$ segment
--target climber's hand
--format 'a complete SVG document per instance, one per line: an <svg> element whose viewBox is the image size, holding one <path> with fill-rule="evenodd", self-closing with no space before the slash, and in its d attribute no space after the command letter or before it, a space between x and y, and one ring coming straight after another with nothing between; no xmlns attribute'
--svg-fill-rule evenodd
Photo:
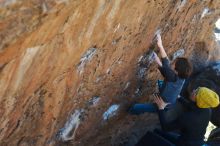
<svg viewBox="0 0 220 146"><path fill-rule="evenodd" d="M158 95L154 95L154 101L157 105L160 110L163 110L169 103L164 102L162 98Z"/></svg>
<svg viewBox="0 0 220 146"><path fill-rule="evenodd" d="M161 40L161 36L158 32L157 37L157 44L159 48L163 48L162 39Z"/></svg>

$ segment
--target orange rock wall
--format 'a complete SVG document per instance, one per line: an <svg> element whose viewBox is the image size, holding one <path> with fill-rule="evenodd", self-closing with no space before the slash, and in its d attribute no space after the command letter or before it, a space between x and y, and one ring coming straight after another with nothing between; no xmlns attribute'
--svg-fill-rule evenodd
<svg viewBox="0 0 220 146"><path fill-rule="evenodd" d="M127 115L126 109L133 101L147 101L155 89L156 80L161 77L154 62L145 67L144 78L140 79L137 75L140 70L140 62L144 56L148 58L151 51L155 32L160 29L165 48L170 56L178 49L184 49L185 55L193 58L192 52L205 52L204 59L219 59L218 47L213 36L214 25L220 15L220 0L175 0L119 0L115 1L111 0L58 0L54 1L46 0L24 0L6 4L4 0L0 0L0 114L0 145L5 146L59 145L100 146L132 144L132 133L139 132L143 134L143 129L152 126L156 120L155 115L147 114L140 117ZM197 42L203 42L207 47L198 48Z"/></svg>

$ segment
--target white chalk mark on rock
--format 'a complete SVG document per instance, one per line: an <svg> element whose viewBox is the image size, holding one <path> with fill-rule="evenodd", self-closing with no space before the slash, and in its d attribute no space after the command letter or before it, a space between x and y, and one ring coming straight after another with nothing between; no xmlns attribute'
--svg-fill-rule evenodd
<svg viewBox="0 0 220 146"><path fill-rule="evenodd" d="M110 68L108 68L106 72L108 74L110 74Z"/></svg>
<svg viewBox="0 0 220 146"><path fill-rule="evenodd" d="M127 82L124 88L125 91L130 85L130 82Z"/></svg>
<svg viewBox="0 0 220 146"><path fill-rule="evenodd" d="M112 117L116 115L118 110L120 106L120 105L115 104L111 106L110 106L108 110L103 114L103 119L106 120L107 120Z"/></svg>
<svg viewBox="0 0 220 146"><path fill-rule="evenodd" d="M161 29L159 29L155 32L155 36L162 34L161 33Z"/></svg>
<svg viewBox="0 0 220 146"><path fill-rule="evenodd" d="M95 83L98 83L101 79L101 77L97 77Z"/></svg>
<svg viewBox="0 0 220 146"><path fill-rule="evenodd" d="M215 24L218 29L220 29L220 17L216 22Z"/></svg>
<svg viewBox="0 0 220 146"><path fill-rule="evenodd" d="M117 41L115 40L113 40L112 43L112 45L116 45Z"/></svg>
<svg viewBox="0 0 220 146"><path fill-rule="evenodd" d="M114 32L115 33L120 27L120 22L115 29Z"/></svg>
<svg viewBox="0 0 220 146"><path fill-rule="evenodd" d="M138 60L139 68L137 73L138 79L143 79L145 75L145 73L150 66L150 65L155 59L155 52L153 51L149 54L145 54L141 56Z"/></svg>
<svg viewBox="0 0 220 146"><path fill-rule="evenodd" d="M47 13L49 9L47 5L47 3L43 2L42 7L43 13Z"/></svg>
<svg viewBox="0 0 220 146"><path fill-rule="evenodd" d="M148 69L146 68L140 68L138 74L139 79L140 79L144 78L146 70Z"/></svg>
<svg viewBox="0 0 220 146"><path fill-rule="evenodd" d="M65 141L63 142L73 140L75 137L77 129L80 124L81 119L80 118L82 114L82 112L85 110L81 109L79 110L74 110L76 111L72 114L71 115L68 121L67 121L62 129L60 129L56 136L58 140Z"/></svg>
<svg viewBox="0 0 220 146"><path fill-rule="evenodd" d="M215 24L216 28L215 27L214 33L216 41L220 42L220 17Z"/></svg>
<svg viewBox="0 0 220 146"><path fill-rule="evenodd" d="M135 92L135 94L137 94L138 95L140 91L140 89L138 87Z"/></svg>
<svg viewBox="0 0 220 146"><path fill-rule="evenodd" d="M187 0L181 0L180 4L177 6L177 9L181 10L182 6L183 8L187 2Z"/></svg>
<svg viewBox="0 0 220 146"><path fill-rule="evenodd" d="M172 60L173 62L176 58L181 57L185 54L185 50L184 49L180 49L176 51L172 56Z"/></svg>
<svg viewBox="0 0 220 146"><path fill-rule="evenodd" d="M87 62L91 61L92 57L94 56L96 52L96 48L91 48L89 49L88 49L86 53L81 57L80 62L78 65L77 69L80 75L81 75L84 70L84 68Z"/></svg>
<svg viewBox="0 0 220 146"><path fill-rule="evenodd" d="M201 15L201 19L207 15L211 14L211 13L210 9L206 7L206 9L205 7Z"/></svg>
<svg viewBox="0 0 220 146"><path fill-rule="evenodd" d="M154 35L154 39L153 37L152 42L157 41L157 36L161 34L161 29L157 29Z"/></svg>
<svg viewBox="0 0 220 146"><path fill-rule="evenodd" d="M139 57L138 62L142 62L141 61L143 57L143 55Z"/></svg>
<svg viewBox="0 0 220 146"><path fill-rule="evenodd" d="M88 102L89 105L91 106L95 106L99 103L100 99L100 97L99 96L95 96L91 98Z"/></svg>

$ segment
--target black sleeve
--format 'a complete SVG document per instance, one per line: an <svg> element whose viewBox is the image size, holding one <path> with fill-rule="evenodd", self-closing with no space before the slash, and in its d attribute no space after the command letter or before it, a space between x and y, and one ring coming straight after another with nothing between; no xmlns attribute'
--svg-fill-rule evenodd
<svg viewBox="0 0 220 146"><path fill-rule="evenodd" d="M169 131L179 129L178 122L178 120L177 119L171 122L168 122L166 119L166 111L164 110L159 110L158 115L159 113L159 118L161 126L164 131Z"/></svg>
<svg viewBox="0 0 220 146"><path fill-rule="evenodd" d="M172 82L176 81L177 77L177 76L173 70L171 68L168 58L162 58L162 67L159 67L159 69L161 73L164 77L166 81L168 81Z"/></svg>

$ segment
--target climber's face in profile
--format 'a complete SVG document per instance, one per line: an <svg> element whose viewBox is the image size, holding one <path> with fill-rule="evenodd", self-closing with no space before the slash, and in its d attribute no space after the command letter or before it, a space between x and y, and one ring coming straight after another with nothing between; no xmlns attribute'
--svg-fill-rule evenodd
<svg viewBox="0 0 220 146"><path fill-rule="evenodd" d="M190 100L195 101L196 96L198 92L199 88L195 89L194 89L191 94L189 98Z"/></svg>
<svg viewBox="0 0 220 146"><path fill-rule="evenodd" d="M176 61L178 60L174 60L170 65L171 65L171 69L177 74L178 74L178 71L176 69Z"/></svg>
<svg viewBox="0 0 220 146"><path fill-rule="evenodd" d="M178 73L175 68L176 68L176 60L171 63L171 68L176 72L174 73Z"/></svg>

